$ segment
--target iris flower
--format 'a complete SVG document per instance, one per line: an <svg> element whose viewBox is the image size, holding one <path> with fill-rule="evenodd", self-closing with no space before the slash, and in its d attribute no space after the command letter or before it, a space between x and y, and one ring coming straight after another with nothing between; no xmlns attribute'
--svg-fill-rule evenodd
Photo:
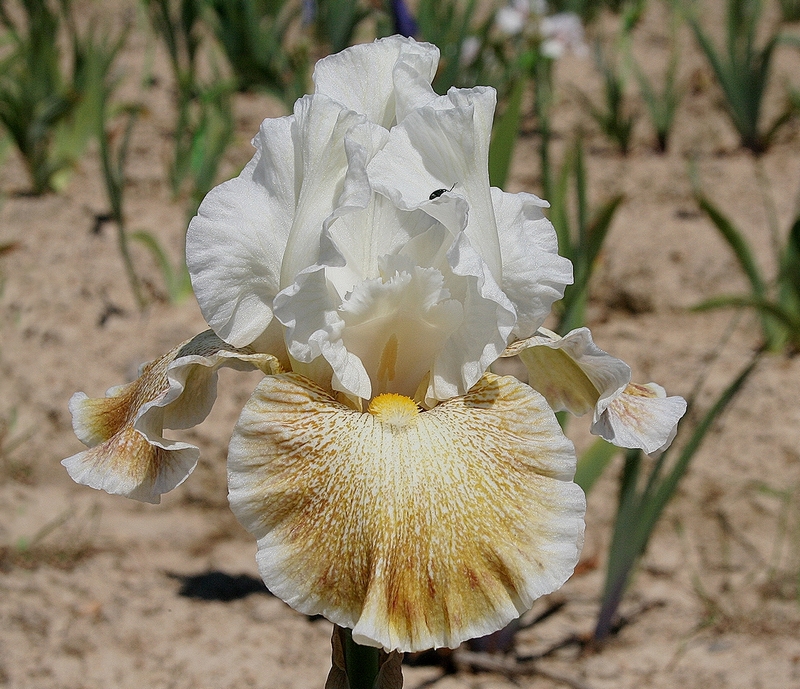
<svg viewBox="0 0 800 689"><path fill-rule="evenodd" d="M164 428L186 428L203 420L213 403L219 367L258 368L266 374L244 407L229 444L229 502L238 519L257 538L259 571L270 590L301 613L325 615L360 644L398 652L448 646L498 630L569 579L583 542L585 498L573 479L576 461L573 445L563 434L553 411L592 412L594 432L619 445L657 452L669 443L686 404L656 385L632 385L628 366L599 349L583 327L560 338L541 326L573 277L570 261L558 255L555 231L542 212L547 203L528 193L510 194L489 186L487 160L496 96L491 88L452 89L442 97L430 88L440 54L433 45L395 36L347 49L316 64L314 93L299 99L291 116L265 120L253 141L257 153L238 177L212 189L189 226L186 261L199 305L211 328L145 367L137 380L94 400L79 392L70 400L75 432L89 448L62 462L78 483L152 503L186 479L198 461L197 447L164 438ZM528 384L489 371L498 358L518 354L529 370Z"/></svg>

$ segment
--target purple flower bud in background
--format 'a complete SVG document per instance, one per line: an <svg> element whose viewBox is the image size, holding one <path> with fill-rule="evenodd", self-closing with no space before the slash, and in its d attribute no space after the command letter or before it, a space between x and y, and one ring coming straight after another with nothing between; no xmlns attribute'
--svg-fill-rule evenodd
<svg viewBox="0 0 800 689"><path fill-rule="evenodd" d="M396 33L406 37L414 37L417 32L417 25L404 0L391 0L391 7L395 30Z"/></svg>
<svg viewBox="0 0 800 689"><path fill-rule="evenodd" d="M316 0L303 0L302 5L301 21L303 26L310 26L315 20L317 11Z"/></svg>

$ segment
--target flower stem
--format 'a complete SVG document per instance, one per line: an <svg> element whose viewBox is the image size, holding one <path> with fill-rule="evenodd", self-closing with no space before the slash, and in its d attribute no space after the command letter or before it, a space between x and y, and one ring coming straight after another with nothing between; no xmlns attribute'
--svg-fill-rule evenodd
<svg viewBox="0 0 800 689"><path fill-rule="evenodd" d="M353 641L351 630L344 629L345 646L344 651L346 668L350 689L373 689L379 670L379 648L361 646Z"/></svg>

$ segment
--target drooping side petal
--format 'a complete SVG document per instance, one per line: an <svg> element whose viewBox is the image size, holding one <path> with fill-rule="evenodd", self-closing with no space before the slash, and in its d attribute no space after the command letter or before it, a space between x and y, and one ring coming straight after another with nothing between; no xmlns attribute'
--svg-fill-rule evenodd
<svg viewBox="0 0 800 689"><path fill-rule="evenodd" d="M272 301L279 289L281 262L291 227L295 208L294 151L292 136L293 117L265 120L253 142L258 151L239 176L213 189L199 207L198 214L190 223L186 241L186 258L195 294L205 319L221 338L237 347L249 345L266 330L272 319Z"/></svg>
<svg viewBox="0 0 800 689"><path fill-rule="evenodd" d="M245 407L232 437L229 454L229 497L233 511L245 527L257 537L259 569L269 589L303 614L322 614L339 626L350 627L357 643L406 652L450 645L496 631L530 607L533 600L559 587L572 573L582 545L585 502L582 491L571 481L575 465L574 451L542 397L518 380L487 374L471 392L422 413L408 397L384 394L371 402L369 413L359 413L339 403L300 375L286 374L264 379Z"/></svg>
<svg viewBox="0 0 800 689"><path fill-rule="evenodd" d="M573 282L571 261L558 255L557 237L553 226L541 210L549 205L534 195L525 193L509 194L497 188L491 188L492 198L498 230L503 266L502 289L517 311L517 320L513 333L518 337L528 337L541 326L550 312L553 303L563 297L565 287Z"/></svg>
<svg viewBox="0 0 800 689"><path fill-rule="evenodd" d="M535 336L514 343L506 349L503 356L519 355L528 370L529 384L544 395L552 407L557 411L564 410L580 415L593 410L592 432L621 447L643 449L647 454L665 449L675 436L677 423L686 411L686 403L681 397L667 397L663 389L656 384L640 385L630 383L630 369L625 363L601 350L594 344L588 328L579 328L561 337L541 327Z"/></svg>
<svg viewBox="0 0 800 689"><path fill-rule="evenodd" d="M561 337L541 327L534 337L512 343L502 355L511 356L518 354L528 371L528 384L545 396L551 407L556 411L567 411L579 416L595 409L597 405L606 403L620 395L629 382L631 374L630 369L624 362L608 354L595 345L588 328L579 328ZM595 419L600 415L597 411Z"/></svg>
<svg viewBox="0 0 800 689"><path fill-rule="evenodd" d="M200 451L190 444L163 438L163 428L188 428L200 422L208 415L216 395L217 370L223 366L244 370L260 369L266 373L275 373L281 368L273 356L232 348L209 330L183 343L158 359L144 366L138 379L129 384L112 388L105 398L88 398L83 392L76 393L70 401L74 429L78 438L91 448L61 461L71 476L77 483L146 502L159 503L161 495L182 483L196 466Z"/></svg>
<svg viewBox="0 0 800 689"><path fill-rule="evenodd" d="M339 102L349 109L365 114L371 122L388 129L400 118L396 118L396 100L409 101L409 94L404 93L409 87L414 88L414 79L395 79L395 73L399 63L405 66L410 73L429 85L434 77L439 58L439 50L433 44L421 43L397 35L378 40L371 44L357 45L317 62L314 73L315 92L326 95ZM431 96L436 96L430 88Z"/></svg>
<svg viewBox="0 0 800 689"><path fill-rule="evenodd" d="M668 448L677 433L677 424L686 412L687 402L680 396L667 396L664 388L655 383L643 385L630 383L619 396L612 400L592 425L592 432L619 446L640 448L648 454L654 454Z"/></svg>

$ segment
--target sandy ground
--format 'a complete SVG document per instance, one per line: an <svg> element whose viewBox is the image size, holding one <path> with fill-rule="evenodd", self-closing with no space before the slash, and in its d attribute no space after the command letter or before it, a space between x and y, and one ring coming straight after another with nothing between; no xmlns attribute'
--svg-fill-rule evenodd
<svg viewBox="0 0 800 689"><path fill-rule="evenodd" d="M84 158L64 193L35 199L21 194L26 185L22 163L9 151L0 167L0 244L15 243L0 259L0 431L0 687L47 689L168 687L177 689L322 688L329 664L329 622L304 618L267 593L257 578L254 543L231 515L226 504L225 457L229 432L259 376L222 373L220 398L208 422L186 434L204 452L195 475L157 506L143 505L74 485L58 462L82 448L72 433L67 403L74 390L100 397L108 387L131 379L139 365L206 327L193 299L176 306L157 300L140 314L125 279L110 223L93 233L95 214L107 211L95 153ZM557 676L591 689L800 687L800 357L767 356L709 435L659 526L621 608L630 621L601 651L589 653L569 644L537 663L542 674L512 678L490 672L461 672L441 678L440 689L568 686ZM784 232L793 219L800 180L800 127L793 123L759 162L738 148L707 66L685 32L680 75L689 89L680 110L670 153L656 155L642 104L631 155L621 158L582 112L574 88L599 96L599 79L587 60L568 56L558 67L559 101L554 122L559 142L568 143L578 125L586 130L592 200L597 203L619 191L625 194L596 273L589 323L600 346L630 362L638 381L657 380L671 393L689 395L701 375L707 379L698 401L702 410L726 386L761 341L755 317L728 312L692 313L687 308L712 295L745 291L746 285L732 255L693 201L687 173L689 158L696 159L705 190L742 227L767 272L774 271L767 214L756 174L761 165ZM149 114L138 126L131 155L127 200L131 229L148 229L178 257L184 232L183 201L171 199L164 180L171 123L169 73L159 55L156 85L142 93L137 82L147 38L139 26L125 51L128 96L145 100ZM578 574L559 592L536 604L533 616L560 602L558 612L517 634L517 653L532 655L594 628L615 506L618 462L589 494L586 547ZM274 105L259 97L241 96L236 100L238 137L225 162L225 175L233 175L251 155L248 141L263 116L278 114ZM658 75L668 60L661 4L655 3L637 33L636 49L649 73ZM509 189L539 190L533 134L521 140ZM780 51L770 110L780 101L778 86L800 73L798 56ZM440 667L405 667L406 687L416 688L441 676ZM163 289L151 259L136 248L135 261L156 296ZM581 449L589 439L582 419L568 429Z"/></svg>

